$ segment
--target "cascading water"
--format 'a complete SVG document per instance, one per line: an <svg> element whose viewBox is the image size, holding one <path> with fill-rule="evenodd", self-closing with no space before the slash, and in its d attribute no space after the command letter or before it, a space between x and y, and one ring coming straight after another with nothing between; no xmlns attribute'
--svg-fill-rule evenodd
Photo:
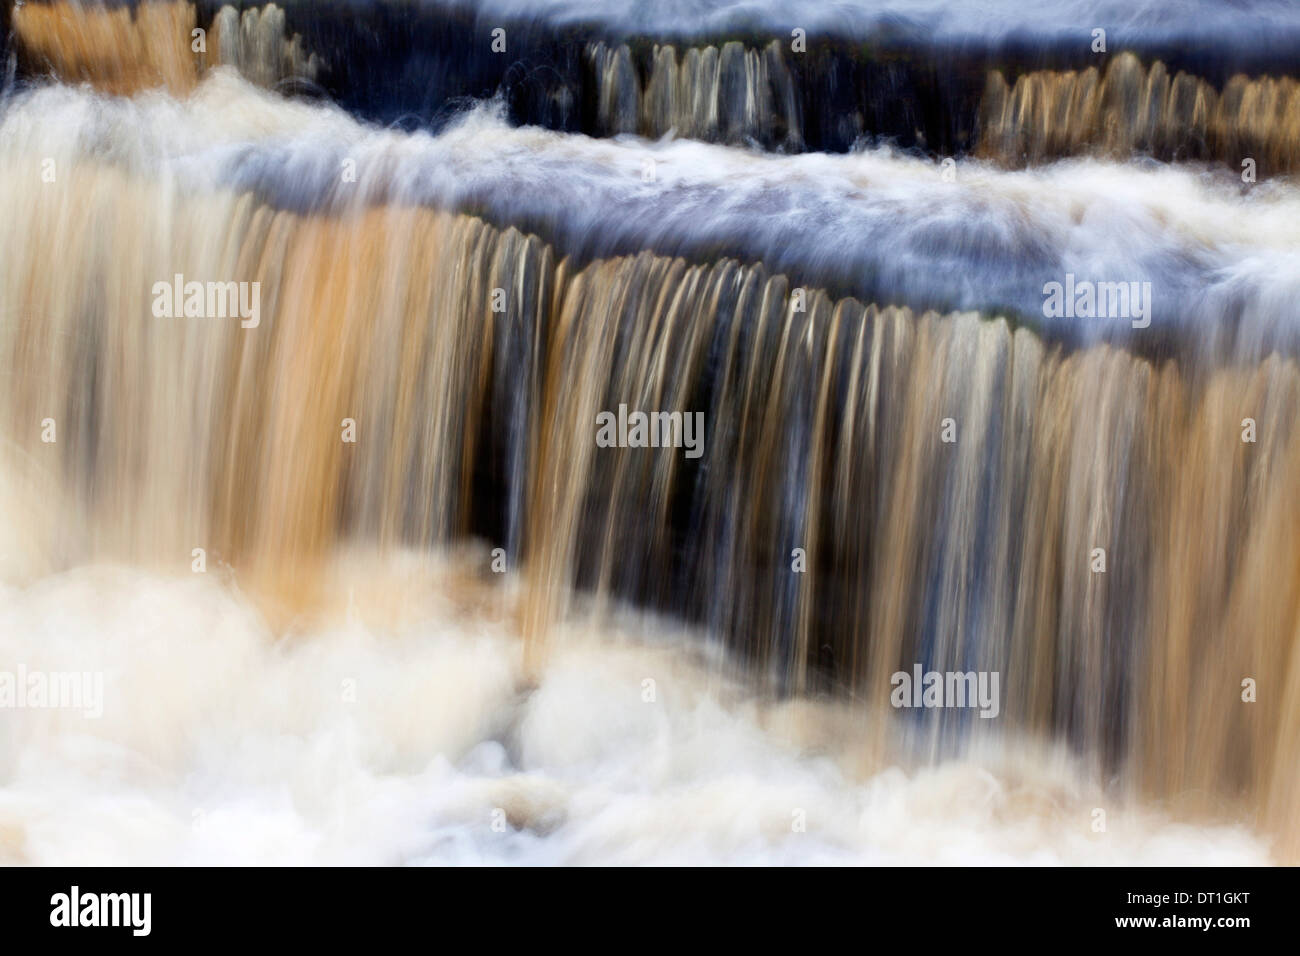
<svg viewBox="0 0 1300 956"><path fill-rule="evenodd" d="M0 124L0 674L99 674L98 710L33 705L13 683L0 739L0 859L9 862L235 862L1293 861L1300 857L1300 420L1300 190L1300 93L1285 66L1300 49L1300 20L1278 8L1226 22L1214 56L1179 53L1214 22L1173 31L1156 16L1099 10L1115 52L1093 57L1070 4L1011 29L953 14L927 33L905 3L773 13L738 22L702 3L662 14L561 4L372 3L27 3L6 11L13 67ZM997 676L986 708L920 706L895 678L915 671ZM675 440L637 443L637 413ZM1051 283L1068 284L1068 309L1044 303Z"/></svg>

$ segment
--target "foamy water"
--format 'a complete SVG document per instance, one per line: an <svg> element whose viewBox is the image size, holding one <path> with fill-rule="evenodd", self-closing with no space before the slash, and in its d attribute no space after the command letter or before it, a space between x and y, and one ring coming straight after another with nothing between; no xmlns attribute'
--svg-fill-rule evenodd
<svg viewBox="0 0 1300 956"><path fill-rule="evenodd" d="M1259 0L1249 5L1219 3L1214 0L1190 0L1176 9L1156 0L1059 0L1029 5L1010 0L672 0L654 3L620 0L420 0L427 5L475 11L483 18L508 16L562 24L595 24L620 32L686 36L757 27L788 30L794 27L824 33L853 35L900 34L922 40L944 39L988 42L1013 37L1042 41L1088 36L1095 26L1114 31L1126 41L1212 41L1221 47L1291 39L1300 33L1296 7L1281 0ZM383 0L352 0L359 6L375 5Z"/></svg>
<svg viewBox="0 0 1300 956"><path fill-rule="evenodd" d="M730 679L724 660L701 650L700 638L652 619L626 614L601 627L572 623L559 634L555 653L533 682L524 678L520 639L510 620L512 584L466 584L463 553L444 557L352 558L340 567L337 610L288 634L274 636L256 610L219 571L180 579L115 567L85 567L0 590L0 659L36 669L104 672L103 717L95 720L73 710L15 710L0 725L0 862L63 865L180 864L637 864L716 863L1252 864L1268 862L1266 845L1241 828L1182 824L1082 784L1065 755L1011 743L929 768L869 750L864 718L837 704L762 701ZM1106 833L1093 832L1094 808L1106 808Z"/></svg>

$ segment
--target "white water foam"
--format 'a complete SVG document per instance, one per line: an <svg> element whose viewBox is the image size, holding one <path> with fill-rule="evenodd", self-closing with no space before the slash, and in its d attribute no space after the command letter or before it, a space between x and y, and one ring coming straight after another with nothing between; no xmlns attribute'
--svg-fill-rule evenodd
<svg viewBox="0 0 1300 956"><path fill-rule="evenodd" d="M911 768L865 753L862 719L840 705L763 702L741 688L692 636L643 618L567 628L534 684L523 681L519 639L501 608L512 588L490 585L473 601L452 580L465 556L353 559L339 569L341 610L333 619L273 637L251 603L217 572L180 579L127 568L87 567L0 589L0 666L103 672L103 717L95 721L74 710L0 710L0 861L39 864L923 864L1252 864L1269 862L1265 845L1243 828L1183 825L1091 792L1059 754L1025 745L926 768ZM1107 832L1093 832L1093 807L1107 808ZM387 582L367 596L365 580Z"/></svg>

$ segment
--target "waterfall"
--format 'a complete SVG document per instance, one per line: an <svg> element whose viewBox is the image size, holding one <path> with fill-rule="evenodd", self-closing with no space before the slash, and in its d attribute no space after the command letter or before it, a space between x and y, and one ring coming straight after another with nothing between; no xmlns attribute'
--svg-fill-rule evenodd
<svg viewBox="0 0 1300 956"><path fill-rule="evenodd" d="M239 629L238 647L285 644L304 670L344 650L322 621L371 574L394 618L409 607L401 556L446 563L466 633L442 666L420 651L367 646L368 663L412 713L426 713L391 670L398 659L466 676L466 724L437 710L430 743L395 709L367 717L379 746L368 774L446 753L459 761L503 722L521 721L514 761L565 765L569 750L509 708L511 693L533 694L532 720L574 676L575 631L678 630L701 696L749 695L769 716L801 700L830 714L803 727L852 726L847 745L872 767L946 765L1001 747L1029 766L1044 746L1068 755L1072 782L1208 827L1240 821L1283 861L1300 854L1294 795L1300 783L1300 333L1295 318L1300 103L1295 78L1215 65L1208 80L1124 50L1097 67L1044 68L965 48L944 96L923 95L943 52L923 46L911 61L858 63L858 74L899 83L838 90L856 118L832 136L815 103L830 80L790 50L788 32L714 42L723 31L579 30L550 65L527 61L564 31L535 20L518 59L502 59L496 104L390 103L384 109L435 107L412 132L330 86L367 73L300 5L27 3L12 12L22 76L0 119L0 467L3 668L54 605L32 604L46 586L79 608L84 568L130 568L140 593L193 608L197 629ZM1000 674L996 720L967 707L898 708L895 675L927 672ZM576 824L581 808L549 790L511 810L511 821L541 835ZM480 37L496 10L432 5L451 36ZM128 745L166 763L188 745L111 722ZM899 150L872 111L921 118ZM201 562L221 575L219 596L193 590ZM1067 285L1068 315L1043 304L1050 283ZM655 441L627 438L634 413L655 424ZM1102 315L1103 289L1126 303L1132 314ZM0 750L0 781L19 774L12 751ZM470 74L451 60L435 86ZM1240 178L1243 157L1256 161L1259 182ZM698 455L684 439L698 415Z"/></svg>

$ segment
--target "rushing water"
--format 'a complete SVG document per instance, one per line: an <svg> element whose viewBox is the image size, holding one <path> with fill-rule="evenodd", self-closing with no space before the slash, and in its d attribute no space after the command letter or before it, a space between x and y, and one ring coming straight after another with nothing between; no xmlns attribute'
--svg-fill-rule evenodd
<svg viewBox="0 0 1300 956"><path fill-rule="evenodd" d="M1166 60L1188 36L1142 5L1125 23L1133 39L1098 68L1055 53L1077 4L1004 28L951 11L944 38L984 31L947 98L925 96L907 77L933 74L939 53L912 38L880 64L853 45L904 10L841 4L817 25L842 41L824 74L744 6L690 5L664 21L618 9L357 5L359 18L442 17L441 42L483 40L485 52L429 59L421 103L409 70L385 104L356 91L382 72L341 29L338 4L304 8L27 4L11 12L16 67L0 122L0 670L102 674L102 715L23 708L0 712L0 861L712 862L1264 862L1300 853L1300 497L1300 194L1288 174L1300 153L1300 96L1291 76L1224 74L1235 63L1267 67L1295 24L1257 37L1268 3L1233 24L1220 53L1171 76ZM891 707L892 674L913 669L999 674L995 720L968 709ZM619 407L700 415L700 448L602 448L596 423ZM1133 287L1133 313L1100 318L1045 309L1045 284L1068 279ZM840 152L810 104L843 59L866 77L899 77L894 94L834 79L842 102L860 104ZM486 27L497 14L527 23L523 85L508 71L447 101L445 90L493 76ZM1039 50L1036 63L988 52L1011 31ZM221 284L230 308L211 317L212 291L191 300L186 283ZM947 142L890 129L910 109ZM421 129L371 123L411 107ZM205 52L189 47L198 24L211 26Z"/></svg>

